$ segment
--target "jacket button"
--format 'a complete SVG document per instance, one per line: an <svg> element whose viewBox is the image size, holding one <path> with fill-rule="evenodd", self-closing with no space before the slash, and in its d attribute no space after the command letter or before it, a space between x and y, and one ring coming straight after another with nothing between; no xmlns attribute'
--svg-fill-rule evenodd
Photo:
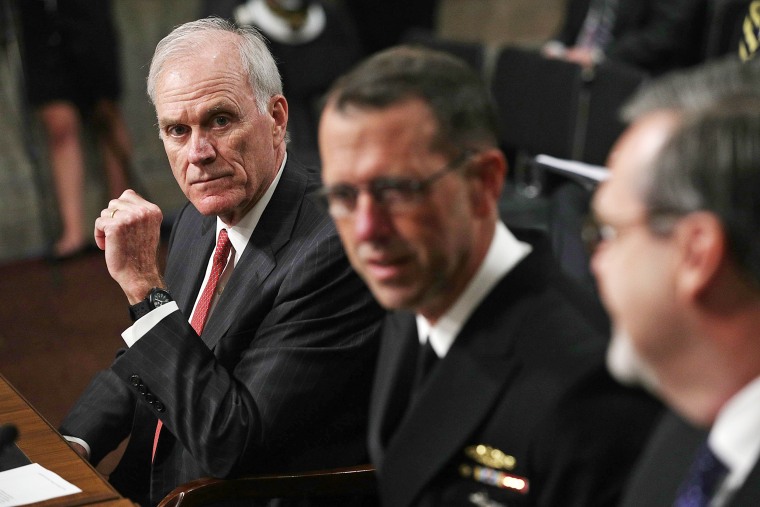
<svg viewBox="0 0 760 507"><path fill-rule="evenodd" d="M144 397L147 402L152 404L155 400L155 398L153 394L148 392L144 394Z"/></svg>
<svg viewBox="0 0 760 507"><path fill-rule="evenodd" d="M155 409L159 412L163 412L165 411L165 407L161 401L156 400L153 405Z"/></svg>
<svg viewBox="0 0 760 507"><path fill-rule="evenodd" d="M141 378L137 375L135 374L130 377L130 383L135 387L141 384Z"/></svg>

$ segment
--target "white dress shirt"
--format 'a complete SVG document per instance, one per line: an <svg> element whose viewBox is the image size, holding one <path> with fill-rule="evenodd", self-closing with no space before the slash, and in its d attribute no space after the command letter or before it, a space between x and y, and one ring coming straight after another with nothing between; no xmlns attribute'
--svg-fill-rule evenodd
<svg viewBox="0 0 760 507"><path fill-rule="evenodd" d="M758 377L731 398L720 411L709 433L708 444L717 457L728 467L729 473L721 484L710 504L711 507L722 507L729 501L731 497L742 485L760 456L760 377Z"/></svg>
<svg viewBox="0 0 760 507"><path fill-rule="evenodd" d="M277 42L294 45L307 43L315 39L323 32L326 25L326 14L323 6L316 2L308 4L303 25L295 29L284 19L273 12L264 0L249 0L236 8L234 12L235 21L241 25L253 25L262 31L269 38Z"/></svg>
<svg viewBox="0 0 760 507"><path fill-rule="evenodd" d="M215 303L229 278L232 271L239 260L263 212L271 198L281 177L287 158L286 154L276 176L265 193L248 213L233 227L229 227L217 218L215 239L218 238L219 233L222 228L227 229L232 246L230 256L234 255L232 262L228 262L218 283L221 289L217 289L209 314L213 311ZM136 322L121 334L126 344L130 347L155 326L159 322L168 315L179 310L178 305L172 301L151 311ZM203 282L196 298L196 304L201 295L210 275L213 258L213 252L209 258ZM189 322L192 317L192 313L188 317Z"/></svg>

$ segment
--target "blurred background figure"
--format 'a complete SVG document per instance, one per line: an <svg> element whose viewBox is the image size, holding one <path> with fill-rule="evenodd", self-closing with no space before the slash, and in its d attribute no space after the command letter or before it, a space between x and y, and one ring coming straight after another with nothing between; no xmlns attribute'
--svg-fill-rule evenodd
<svg viewBox="0 0 760 507"><path fill-rule="evenodd" d="M614 322L615 331L608 354L609 368L620 380L644 382L673 409L657 427L628 486L622 505L626 507L671 505L724 507L758 505L760 498L760 341L756 332L760 323L760 208L756 197L760 182L760 66L731 57L693 70L674 74L640 91L623 111L631 123L610 156L610 178L601 185L592 202L599 242L592 260L603 300Z"/></svg>
<svg viewBox="0 0 760 507"><path fill-rule="evenodd" d="M318 168L317 128L321 97L335 78L347 70L365 54L352 19L346 11L336 2L313 0L204 0L201 9L202 17L214 15L226 18L242 25L253 25L267 38L269 47L276 61L282 77L284 94L288 97L289 113L288 133L289 137L288 151L306 165Z"/></svg>
<svg viewBox="0 0 760 507"><path fill-rule="evenodd" d="M90 244L89 219L85 233L84 208L85 150L82 137L84 122L92 121L108 186L108 198L117 198L129 185L129 170L131 154L130 138L117 102L121 93L121 81L118 39L112 17L111 2L107 0L24 0L18 2L25 81L28 102L38 113L47 141L48 156L53 176L62 228L60 234L50 247L48 253L51 258L59 260L70 258L84 251Z"/></svg>
<svg viewBox="0 0 760 507"><path fill-rule="evenodd" d="M699 62L703 48L703 33L707 4L706 0L566 0L563 23L557 35L542 48L545 56L564 59L575 62L585 67L590 67L606 59L622 62L656 75L671 69L693 65Z"/></svg>

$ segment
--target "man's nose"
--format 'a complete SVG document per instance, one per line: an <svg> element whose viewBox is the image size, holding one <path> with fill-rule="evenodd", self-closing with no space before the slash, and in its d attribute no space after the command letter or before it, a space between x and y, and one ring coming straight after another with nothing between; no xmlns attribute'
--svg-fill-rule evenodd
<svg viewBox="0 0 760 507"><path fill-rule="evenodd" d="M365 192L361 192L357 197L356 206L353 213L354 229L357 241L375 241L387 237L393 230L393 225L392 218L388 211L370 195Z"/></svg>
<svg viewBox="0 0 760 507"><path fill-rule="evenodd" d="M208 163L214 160L216 152L212 142L205 133L198 131L192 134L190 145L190 151L188 157L189 162L194 165L201 165L205 163Z"/></svg>

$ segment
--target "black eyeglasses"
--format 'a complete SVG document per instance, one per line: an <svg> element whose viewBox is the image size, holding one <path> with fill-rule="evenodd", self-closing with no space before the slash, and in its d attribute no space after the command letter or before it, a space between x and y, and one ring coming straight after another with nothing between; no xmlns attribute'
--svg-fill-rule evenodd
<svg viewBox="0 0 760 507"><path fill-rule="evenodd" d="M622 235L622 231L641 225L647 226L652 233L660 236L664 236L670 233L678 220L687 214L686 212L663 211L651 211L645 216L622 224L614 225L600 222L595 215L592 214L586 217L581 232L581 239L588 254L593 254L600 244L604 242L613 241Z"/></svg>
<svg viewBox="0 0 760 507"><path fill-rule="evenodd" d="M376 178L362 185L339 184L323 187L315 193L324 204L333 218L345 218L351 216L355 211L359 194L364 191L370 194L375 202L382 206L391 214L401 214L411 211L419 204L431 185L450 172L460 169L476 152L472 150L467 150L425 179L397 178Z"/></svg>

